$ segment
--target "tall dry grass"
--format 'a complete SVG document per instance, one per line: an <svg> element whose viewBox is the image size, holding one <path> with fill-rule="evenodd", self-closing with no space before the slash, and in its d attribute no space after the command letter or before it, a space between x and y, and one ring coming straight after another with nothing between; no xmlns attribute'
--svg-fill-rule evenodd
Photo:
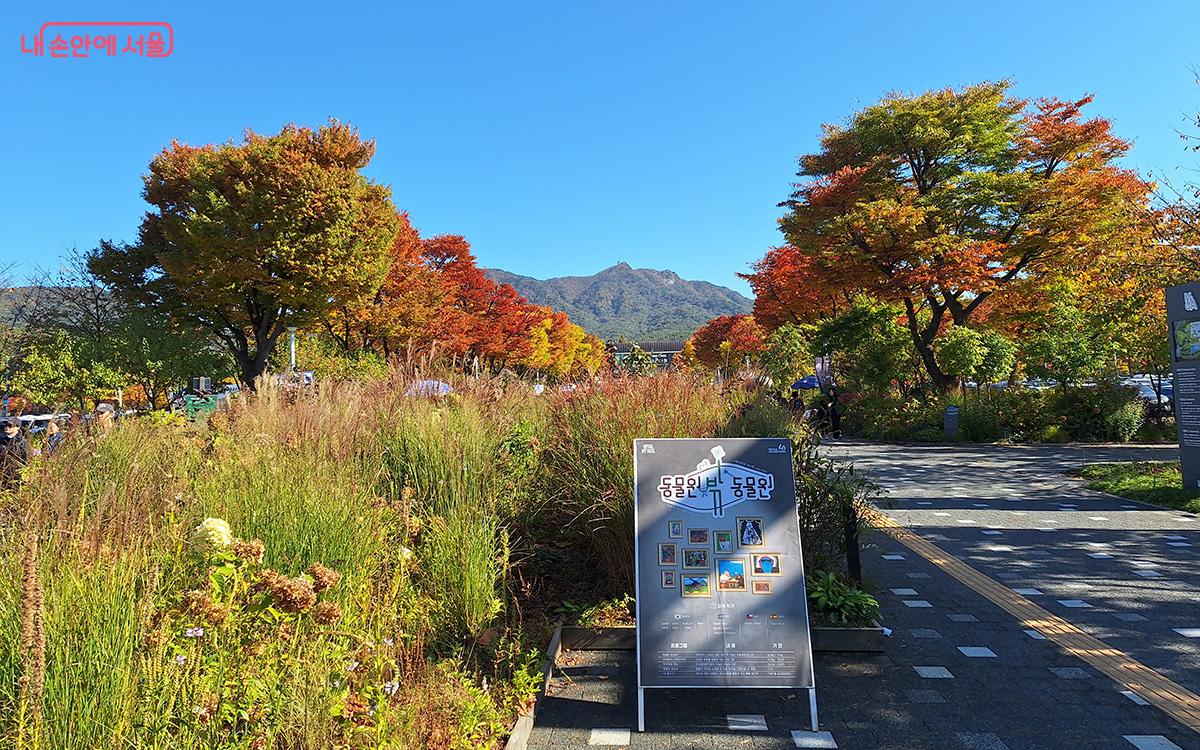
<svg viewBox="0 0 1200 750"><path fill-rule="evenodd" d="M373 740L398 747L449 747L469 736L486 748L501 739L511 710L502 684L484 691L474 670L488 660L461 661L462 647L493 625L502 627L511 483L495 460L511 423L532 403L527 389L507 381L467 382L455 375L462 396L434 401L403 396L412 380L434 374L417 366L381 382L326 384L298 393L264 385L201 428L159 419L127 421L107 436L72 436L54 457L38 460L17 497L0 498L0 577L17 583L30 577L44 593L42 634L32 639L46 650L32 659L28 585L0 586L0 743L21 747L248 747L326 748L374 731ZM228 596L229 575L265 578L271 569L295 577L315 563L336 569L342 580L324 595L337 621L284 613L279 620L256 604L262 584L247 579ZM239 538L262 540L262 559L239 573L226 562L203 562L188 545L188 531L209 516L226 519ZM187 597L212 599L224 618L203 623L187 612ZM30 537L39 543L32 561L25 561Z"/></svg>
<svg viewBox="0 0 1200 750"><path fill-rule="evenodd" d="M633 526L633 440L644 437L706 437L719 433L733 416L739 402L714 385L677 371L640 378L609 378L554 395L551 407L551 417L543 457L547 492L566 509L602 567L615 593L632 590L634 573Z"/></svg>

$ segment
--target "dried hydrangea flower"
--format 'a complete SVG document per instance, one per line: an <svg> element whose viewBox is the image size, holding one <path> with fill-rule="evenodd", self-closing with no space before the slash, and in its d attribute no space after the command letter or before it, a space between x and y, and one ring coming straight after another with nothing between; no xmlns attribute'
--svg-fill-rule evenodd
<svg viewBox="0 0 1200 750"><path fill-rule="evenodd" d="M288 612L295 613L302 612L312 607L316 602L316 593L312 582L303 577L289 578L280 575L276 575L267 582L271 592L281 609Z"/></svg>
<svg viewBox="0 0 1200 750"><path fill-rule="evenodd" d="M263 561L265 551L265 547L262 541L258 539L247 541L238 539L233 544L233 551L236 556L244 561L256 564L261 565Z"/></svg>
<svg viewBox="0 0 1200 750"><path fill-rule="evenodd" d="M313 578L313 589L319 593L337 584L340 580L341 574L334 570L326 567L318 563L314 563L307 568L307 573Z"/></svg>
<svg viewBox="0 0 1200 750"><path fill-rule="evenodd" d="M339 620L342 614L340 608L336 603L327 601L322 601L315 606L312 614L314 621L320 624L329 624Z"/></svg>

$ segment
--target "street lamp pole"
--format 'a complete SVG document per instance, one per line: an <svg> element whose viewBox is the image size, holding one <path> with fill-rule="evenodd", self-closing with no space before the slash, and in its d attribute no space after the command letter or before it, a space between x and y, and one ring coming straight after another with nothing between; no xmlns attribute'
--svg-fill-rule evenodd
<svg viewBox="0 0 1200 750"><path fill-rule="evenodd" d="M289 326L287 329L289 336L289 349L290 353L289 362L289 374L294 374L296 369L296 334L297 328L293 326Z"/></svg>

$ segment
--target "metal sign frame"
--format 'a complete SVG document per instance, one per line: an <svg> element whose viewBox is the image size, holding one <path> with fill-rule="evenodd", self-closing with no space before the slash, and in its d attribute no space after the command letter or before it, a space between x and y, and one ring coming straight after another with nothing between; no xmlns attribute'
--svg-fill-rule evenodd
<svg viewBox="0 0 1200 750"><path fill-rule="evenodd" d="M671 438L634 440L634 540L638 732L645 731L645 689L742 688L807 690L812 731L817 731L818 719L811 641L790 440L775 438L742 438L720 439ZM708 675L675 678L661 674L663 664L673 665L689 658L688 643L668 643L669 648L683 647L678 658L669 650L655 650L661 670L657 680L642 672L648 657L645 640L652 644L670 636L643 634L643 628L673 609L675 620L691 620L685 624L659 620L660 629L686 627L702 630L708 640L718 636L725 650L714 660L711 650L694 652L696 670L703 655L706 668L716 663L718 671ZM686 576L692 580L706 577L706 595L687 594L684 580L690 559L699 566L699 553L703 551L705 576ZM738 649L737 634L748 627L768 649ZM776 623L792 643L766 641ZM700 600L709 601L704 623L696 620ZM725 621L731 614L737 629L731 634ZM719 532L729 546L722 552L716 537ZM747 674L756 671L765 659L767 674ZM654 491L650 498L642 492L652 480ZM787 590L775 591L775 583L787 583ZM740 569L739 579L722 577ZM668 571L673 577L670 589L665 585ZM653 533L642 527L644 523L655 524ZM725 573L714 573L726 561ZM661 580L643 579L644 572ZM701 532L693 545L692 532ZM642 560L647 552L655 558Z"/></svg>
<svg viewBox="0 0 1200 750"><path fill-rule="evenodd" d="M1183 483L1184 489L1200 490L1200 350L1196 349L1200 332L1200 283L1191 283L1164 289L1168 326L1169 345L1173 379L1172 406L1176 422Z"/></svg>

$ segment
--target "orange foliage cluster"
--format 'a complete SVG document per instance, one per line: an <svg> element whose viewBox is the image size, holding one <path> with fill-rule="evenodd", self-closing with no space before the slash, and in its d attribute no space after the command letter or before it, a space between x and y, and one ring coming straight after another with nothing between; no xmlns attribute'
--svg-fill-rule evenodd
<svg viewBox="0 0 1200 750"><path fill-rule="evenodd" d="M744 357L756 355L765 348L766 333L752 315L731 315L712 318L694 333L689 342L693 348L695 358L702 364L711 368L734 366L740 365Z"/></svg>
<svg viewBox="0 0 1200 750"><path fill-rule="evenodd" d="M370 299L334 311L325 322L325 329L349 352L366 350L389 356L405 351L423 353L433 350L451 356L498 365L539 370L561 377L595 373L603 366L608 356L602 341L571 322L565 313L528 303L511 285L494 283L477 265L468 242L459 235L442 235L422 239L405 213L401 213L399 232L393 244L391 266L381 288Z"/></svg>

